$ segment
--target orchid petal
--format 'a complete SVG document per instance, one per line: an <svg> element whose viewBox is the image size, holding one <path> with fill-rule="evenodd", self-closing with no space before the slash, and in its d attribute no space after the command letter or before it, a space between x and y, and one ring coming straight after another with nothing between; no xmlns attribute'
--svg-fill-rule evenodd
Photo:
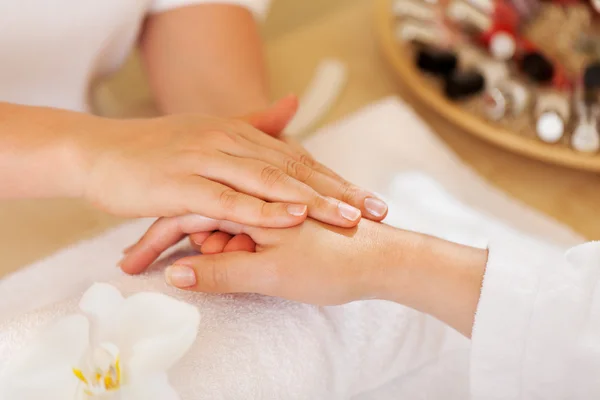
<svg viewBox="0 0 600 400"><path fill-rule="evenodd" d="M125 299L116 287L105 283L95 283L84 293L79 303L79 308L92 319L92 320L100 325L103 325L112 319L122 305Z"/></svg>
<svg viewBox="0 0 600 400"><path fill-rule="evenodd" d="M181 398L170 384L166 373L158 373L145 377L145 379L139 378L132 383L122 388L121 393L121 400L178 400Z"/></svg>
<svg viewBox="0 0 600 400"><path fill-rule="evenodd" d="M58 400L73 399L76 393L79 382L73 373L72 368L80 362L89 344L89 322L83 315L73 315L62 318L49 326L26 348L23 354L17 354L14 364L10 366L0 381L0 400Z"/></svg>
<svg viewBox="0 0 600 400"><path fill-rule="evenodd" d="M186 353L196 339L200 317L197 308L189 304L158 293L138 293L126 299L118 315L116 323L117 329L115 339L120 348L131 351L126 360L126 367L128 376L140 376L166 371Z"/></svg>

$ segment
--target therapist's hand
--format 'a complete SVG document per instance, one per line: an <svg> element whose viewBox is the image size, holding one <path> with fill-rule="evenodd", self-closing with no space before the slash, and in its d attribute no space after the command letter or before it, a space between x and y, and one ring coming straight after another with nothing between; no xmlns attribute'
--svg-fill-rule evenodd
<svg viewBox="0 0 600 400"><path fill-rule="evenodd" d="M152 119L107 122L103 127L103 132L87 133L84 142L87 146L84 159L89 163L84 195L102 209L114 214L130 217L153 216L170 216L195 213L257 226L283 227L298 224L306 218L307 213L303 205L308 206L308 215L319 220L341 226L355 226L362 212L374 218L383 218L387 208L381 203L382 216L370 214L366 206L378 202L373 195L329 174L327 170L318 163L277 140L259 132L248 124L237 120L213 118L196 115L178 115Z"/></svg>

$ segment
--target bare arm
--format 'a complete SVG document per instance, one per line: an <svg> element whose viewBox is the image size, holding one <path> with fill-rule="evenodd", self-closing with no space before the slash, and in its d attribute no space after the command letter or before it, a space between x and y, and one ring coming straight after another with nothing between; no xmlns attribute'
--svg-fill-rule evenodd
<svg viewBox="0 0 600 400"><path fill-rule="evenodd" d="M466 336L470 338L480 295L487 259L487 250L478 249L449 242L433 237L394 230L395 239L388 244L388 253L392 262L388 264L387 272L384 277L380 297L384 299L394 301L431 315L452 327ZM397 251L400 246L405 251Z"/></svg>
<svg viewBox="0 0 600 400"><path fill-rule="evenodd" d="M198 112L224 116L237 116L264 108L268 102L268 90L261 41L257 26L250 12L242 7L222 4L202 4L177 9L150 16L145 25L141 40L141 48L144 62L157 105L163 113Z"/></svg>
<svg viewBox="0 0 600 400"><path fill-rule="evenodd" d="M100 118L78 113L48 108L23 106L0 102L0 198L53 197L59 196L76 197L82 194L84 166L77 150L77 139L99 123Z"/></svg>

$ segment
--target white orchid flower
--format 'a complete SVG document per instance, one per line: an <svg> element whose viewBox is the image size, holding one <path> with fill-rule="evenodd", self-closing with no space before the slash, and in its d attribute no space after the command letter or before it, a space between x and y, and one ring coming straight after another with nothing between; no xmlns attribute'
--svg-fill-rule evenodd
<svg viewBox="0 0 600 400"><path fill-rule="evenodd" d="M0 380L0 400L176 400L180 398L168 382L167 372L189 349L196 338L200 318L198 310L193 306L159 293L138 293L125 299L115 287L107 284L94 284L82 297L79 306L84 314L65 317L47 327L23 353L17 356L11 366Z"/></svg>

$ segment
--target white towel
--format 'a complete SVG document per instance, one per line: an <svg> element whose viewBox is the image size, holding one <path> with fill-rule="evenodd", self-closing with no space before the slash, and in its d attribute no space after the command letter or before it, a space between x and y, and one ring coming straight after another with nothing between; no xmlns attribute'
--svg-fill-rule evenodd
<svg viewBox="0 0 600 400"><path fill-rule="evenodd" d="M76 297L93 281L110 280L126 294L142 290L159 290L198 304L203 317L198 339L192 350L172 373L171 380L184 399L342 399L379 400L403 398L418 399L468 399L469 342L434 319L398 305L379 301L365 301L338 307L319 308L258 296L211 296L183 293L167 287L158 269L142 278L122 276L114 266L123 247L138 238L150 221L136 221L54 255L0 281L0 319L5 321L0 330L0 372L9 357L36 327L59 314L73 310ZM582 240L571 232L492 189L460 163L402 103L392 98L380 102L325 130L309 141L308 146L318 158L354 181L382 193L390 202L389 224L436 234L459 242L482 246L491 238L511 244L526 240L535 248L558 253ZM491 218L490 214L496 215L522 230L525 234Z"/></svg>

